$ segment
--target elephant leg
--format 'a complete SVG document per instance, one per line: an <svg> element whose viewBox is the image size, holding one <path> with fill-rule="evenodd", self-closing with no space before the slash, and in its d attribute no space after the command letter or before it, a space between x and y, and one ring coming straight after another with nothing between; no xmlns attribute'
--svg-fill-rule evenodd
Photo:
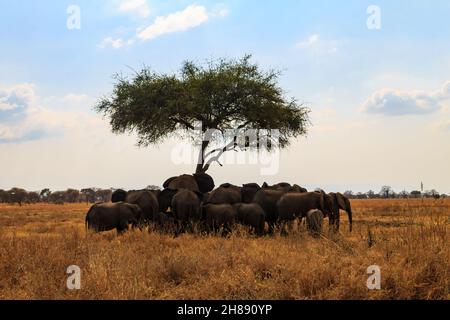
<svg viewBox="0 0 450 320"><path fill-rule="evenodd" d="M336 231L339 231L340 227L340 212L338 212L337 215L335 223L336 227Z"/></svg>
<svg viewBox="0 0 450 320"><path fill-rule="evenodd" d="M175 233L174 237L180 237L178 236L182 233L183 225L182 227L182 222L178 220L175 223Z"/></svg>
<svg viewBox="0 0 450 320"><path fill-rule="evenodd" d="M334 216L330 215L328 219L329 223L329 232L333 232L337 231L337 227L336 218Z"/></svg>
<svg viewBox="0 0 450 320"><path fill-rule="evenodd" d="M182 223L182 233L192 232L191 231L193 230L192 223L188 221L186 221Z"/></svg>
<svg viewBox="0 0 450 320"><path fill-rule="evenodd" d="M128 232L128 223L126 222L121 222L117 228L116 228L118 236L119 236L123 235L127 230Z"/></svg>
<svg viewBox="0 0 450 320"><path fill-rule="evenodd" d="M255 232L256 236L259 236L260 237L264 235L264 226L262 224L258 224L255 228Z"/></svg>
<svg viewBox="0 0 450 320"><path fill-rule="evenodd" d="M291 220L288 225L288 231L290 234L295 232L295 226L297 222L297 218L296 218L292 220Z"/></svg>
<svg viewBox="0 0 450 320"><path fill-rule="evenodd" d="M226 224L223 226L222 235L224 237L226 237L232 233L232 226L230 224Z"/></svg>
<svg viewBox="0 0 450 320"><path fill-rule="evenodd" d="M288 235L288 233L286 229L287 227L287 221L282 221L280 224L280 230L281 228L280 232L281 236L285 236L284 237Z"/></svg>
<svg viewBox="0 0 450 320"><path fill-rule="evenodd" d="M268 233L269 235L273 235L275 231L275 223L271 222L268 222Z"/></svg>

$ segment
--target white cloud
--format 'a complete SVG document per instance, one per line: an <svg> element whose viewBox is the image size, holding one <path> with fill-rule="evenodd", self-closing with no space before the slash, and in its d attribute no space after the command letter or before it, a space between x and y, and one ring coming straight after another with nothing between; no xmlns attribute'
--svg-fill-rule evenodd
<svg viewBox="0 0 450 320"><path fill-rule="evenodd" d="M96 126L102 125L101 118L81 110L83 108L61 108L61 110L56 110L42 106L44 101L54 100L55 98L47 99L43 99L36 95L34 84L19 84L10 88L0 88L0 99L1 103L0 114L0 144L5 143L15 143L33 140L38 140L50 137L58 137L63 135L67 132L80 132L89 131ZM57 102L62 105L79 106L83 105L92 101L87 95L82 95L69 94L61 98L57 98Z"/></svg>
<svg viewBox="0 0 450 320"><path fill-rule="evenodd" d="M10 88L0 88L0 111L14 110L24 108L29 104L35 100L36 98L34 94L34 86L28 83L24 83Z"/></svg>
<svg viewBox="0 0 450 320"><path fill-rule="evenodd" d="M297 43L296 46L299 49L312 51L311 52L316 55L323 54L334 54L338 52L338 45L337 41L332 40L330 41L322 40L320 34L313 34L303 41Z"/></svg>
<svg viewBox="0 0 450 320"><path fill-rule="evenodd" d="M124 0L120 2L118 10L121 12L127 13L131 13L143 18L147 18L150 15L151 11L149 6L146 0Z"/></svg>
<svg viewBox="0 0 450 320"><path fill-rule="evenodd" d="M173 13L166 16L161 16L157 17L153 24L149 26L142 31L138 33L137 37L140 39L145 41L154 39L162 35L177 32L181 32L198 26L208 21L209 17L206 8L203 6L195 5L191 5L184 9L184 10Z"/></svg>
<svg viewBox="0 0 450 320"><path fill-rule="evenodd" d="M223 18L229 15L229 10L227 6L223 4L218 4L212 9L209 15L212 17L216 17Z"/></svg>
<svg viewBox="0 0 450 320"><path fill-rule="evenodd" d="M71 93L66 95L65 95L62 100L70 104L78 104L83 103L89 100L89 98L87 95L83 94L75 94Z"/></svg>
<svg viewBox="0 0 450 320"><path fill-rule="evenodd" d="M388 89L382 89L374 93L363 105L362 110L364 112L372 114L380 114L388 116L397 116L415 114L428 114L444 109L442 102L450 98L450 82L446 82L439 91L431 92L411 92Z"/></svg>
<svg viewBox="0 0 450 320"><path fill-rule="evenodd" d="M115 49L118 49L124 46L124 41L120 38L116 39L110 38L112 37L108 37L102 40L102 41L98 46L99 48L104 49L111 47Z"/></svg>
<svg viewBox="0 0 450 320"><path fill-rule="evenodd" d="M214 13L218 16L221 17L225 17L229 15L229 10L227 8L223 8Z"/></svg>
<svg viewBox="0 0 450 320"><path fill-rule="evenodd" d="M313 46L319 42L320 40L320 35L318 34L313 34L305 41L299 42L297 45L297 47L301 48L305 48Z"/></svg>

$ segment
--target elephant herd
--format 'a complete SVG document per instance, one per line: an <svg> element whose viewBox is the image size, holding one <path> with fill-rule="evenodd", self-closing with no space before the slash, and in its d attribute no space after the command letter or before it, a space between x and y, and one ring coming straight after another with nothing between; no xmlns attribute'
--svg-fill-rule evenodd
<svg viewBox="0 0 450 320"><path fill-rule="evenodd" d="M119 234L128 230L129 226L142 228L150 224L162 231L175 231L176 235L185 232L215 232L220 230L224 234L228 234L236 223L249 227L257 235L273 234L276 226L280 226L282 232L286 233L286 226L297 219L305 219L308 230L314 235L321 235L324 218L328 216L330 229L338 232L340 224L340 210L346 211L349 219L350 231L352 231L352 212L350 202L346 197L339 193L326 193L322 191L310 192L296 184L282 183L270 186L266 182L261 186L255 183L251 183L238 186L227 183L216 188L212 177L204 173L199 173L192 175L183 175L169 179L163 184L164 190L149 190L131 191L117 190L112 194L111 203L99 203L92 206L86 216L86 227L97 232L107 231L116 229Z"/></svg>

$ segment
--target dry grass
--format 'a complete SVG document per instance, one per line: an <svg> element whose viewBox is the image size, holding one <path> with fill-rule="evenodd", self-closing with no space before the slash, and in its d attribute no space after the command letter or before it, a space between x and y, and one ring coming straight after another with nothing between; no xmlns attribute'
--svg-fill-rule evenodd
<svg viewBox="0 0 450 320"><path fill-rule="evenodd" d="M302 230L287 237L254 238L237 231L228 239L209 236L185 235L175 239L167 235L137 231L117 238L114 233L87 236L84 229L84 217L89 207L83 204L60 206L51 205L13 206L0 206L0 299L446 299L450 299L450 255L449 248L450 200L416 200L397 200L391 201L375 200L371 201L353 201L355 224L354 233L349 235L345 215L341 235L319 239L311 238ZM77 291L66 290L66 267L76 264L82 268L82 289ZM382 272L382 290L371 291L366 288L367 266L380 265Z"/></svg>

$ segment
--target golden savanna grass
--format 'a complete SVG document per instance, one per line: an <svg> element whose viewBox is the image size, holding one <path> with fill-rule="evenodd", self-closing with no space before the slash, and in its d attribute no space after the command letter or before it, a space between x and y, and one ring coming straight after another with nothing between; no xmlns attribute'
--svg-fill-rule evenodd
<svg viewBox="0 0 450 320"><path fill-rule="evenodd" d="M154 232L132 231L119 238L113 233L85 235L84 218L89 206L83 204L59 206L43 204L24 206L0 205L0 299L446 299L450 299L450 255L449 248L450 200L370 200L353 202L355 225L353 234L348 233L347 217L343 216L342 230L338 236L325 235L321 240L310 237L302 228L287 237L280 236L259 238L250 236L238 229L228 238L199 235L183 235L178 238ZM66 287L68 265L78 265L82 271L82 290L70 291ZM367 290L367 266L380 265L382 274L382 290Z"/></svg>

